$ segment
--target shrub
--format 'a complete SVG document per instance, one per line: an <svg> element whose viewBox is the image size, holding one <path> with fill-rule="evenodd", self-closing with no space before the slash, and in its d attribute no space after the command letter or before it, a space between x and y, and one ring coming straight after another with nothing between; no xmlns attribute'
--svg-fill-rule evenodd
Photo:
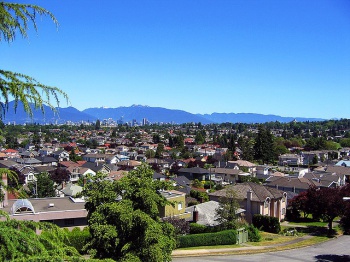
<svg viewBox="0 0 350 262"><path fill-rule="evenodd" d="M81 228L76 227L71 231L66 230L67 234L68 240L66 244L72 246L81 254L85 254L87 252L84 252L83 248L88 241L90 237L90 233L88 227L86 227L82 230L79 229Z"/></svg>
<svg viewBox="0 0 350 262"><path fill-rule="evenodd" d="M207 226L202 225L195 223L190 223L190 234L197 234L206 233L208 232L207 227Z"/></svg>
<svg viewBox="0 0 350 262"><path fill-rule="evenodd" d="M163 221L168 223L172 224L175 230L175 234L178 236L179 235L185 235L189 233L190 231L190 227L189 222L184 219L177 218L173 217L169 217L164 219L163 220Z"/></svg>
<svg viewBox="0 0 350 262"><path fill-rule="evenodd" d="M204 186L205 189L210 189L215 187L215 183L212 181L205 181Z"/></svg>
<svg viewBox="0 0 350 262"><path fill-rule="evenodd" d="M224 186L220 184L218 184L215 186L215 190L220 190L224 188Z"/></svg>
<svg viewBox="0 0 350 262"><path fill-rule="evenodd" d="M190 234L197 234L208 233L212 233L216 232L223 231L222 227L219 226L221 225L213 226L208 226L202 225L195 223L190 223Z"/></svg>
<svg viewBox="0 0 350 262"><path fill-rule="evenodd" d="M246 225L245 227L248 232L248 238L250 242L260 242L261 240L261 235L258 229L259 228L257 228L250 224L251 225Z"/></svg>
<svg viewBox="0 0 350 262"><path fill-rule="evenodd" d="M193 206L198 204L200 203L196 200L192 200L188 202L188 207Z"/></svg>
<svg viewBox="0 0 350 262"><path fill-rule="evenodd" d="M350 235L350 210L348 209L345 214L340 220L340 221L339 225L345 235Z"/></svg>
<svg viewBox="0 0 350 262"><path fill-rule="evenodd" d="M237 231L233 230L225 230L227 231L223 231L214 233L192 234L180 237L178 242L178 246L181 248L187 247L204 246L228 245L236 244L237 238Z"/></svg>
<svg viewBox="0 0 350 262"><path fill-rule="evenodd" d="M209 201L209 197L207 193L203 192L200 192L195 190L191 190L190 192L190 196L197 199L200 202L205 202Z"/></svg>
<svg viewBox="0 0 350 262"><path fill-rule="evenodd" d="M253 225L261 230L272 233L279 233L281 229L280 223L278 219L274 217L261 215L254 215L253 218Z"/></svg>

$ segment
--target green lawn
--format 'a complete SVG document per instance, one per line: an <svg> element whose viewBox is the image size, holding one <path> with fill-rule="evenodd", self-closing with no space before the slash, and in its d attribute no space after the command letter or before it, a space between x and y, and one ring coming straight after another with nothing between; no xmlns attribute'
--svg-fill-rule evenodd
<svg viewBox="0 0 350 262"><path fill-rule="evenodd" d="M327 227L328 225L328 223L327 222L315 221L306 221L296 222L292 221L294 222L289 222L289 225L292 226L298 227L299 226L310 226L323 227Z"/></svg>

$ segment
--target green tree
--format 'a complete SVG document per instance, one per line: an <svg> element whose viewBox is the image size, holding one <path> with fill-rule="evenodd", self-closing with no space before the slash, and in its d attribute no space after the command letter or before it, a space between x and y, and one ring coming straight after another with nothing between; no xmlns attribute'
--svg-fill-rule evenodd
<svg viewBox="0 0 350 262"><path fill-rule="evenodd" d="M204 144L205 142L205 138L202 133L203 132L199 131L196 133L195 139L195 143L198 145Z"/></svg>
<svg viewBox="0 0 350 262"><path fill-rule="evenodd" d="M162 156L163 151L164 153L164 145L163 143L159 143L157 147L157 149L155 153L155 157L157 158L161 158Z"/></svg>
<svg viewBox="0 0 350 262"><path fill-rule="evenodd" d="M242 159L249 161L252 161L254 158L254 150L253 145L254 147L253 141L251 138L247 138L239 137L238 142L238 144L242 152L242 156L241 154Z"/></svg>
<svg viewBox="0 0 350 262"><path fill-rule="evenodd" d="M65 244L66 235L64 231L53 224L49 223L39 223L31 221L21 221L12 219L8 219L5 221L0 221L0 261L83 261L79 259L80 255L76 249ZM42 230L40 234L37 234L36 229Z"/></svg>
<svg viewBox="0 0 350 262"><path fill-rule="evenodd" d="M171 253L175 246L174 230L173 226L168 223L160 222L158 208L169 203L158 191L166 188L170 185L166 182L152 180L153 170L144 163L137 169L132 171L126 176L120 180L112 182L105 180L103 174L98 174L89 181L83 191L83 193L87 198L86 208L88 211L88 220L91 236L91 240L87 247L96 257L103 258L111 258L120 261L167 261L171 260Z"/></svg>
<svg viewBox="0 0 350 262"><path fill-rule="evenodd" d="M154 158L156 153L153 151L155 150L149 149L147 151L146 149L145 156L148 158Z"/></svg>
<svg viewBox="0 0 350 262"><path fill-rule="evenodd" d="M100 120L97 120L95 123L95 130L99 130L101 128L101 124Z"/></svg>
<svg viewBox="0 0 350 262"><path fill-rule="evenodd" d="M51 176L47 173L42 173L35 175L37 181L28 183L28 185L29 193L28 191L29 196L34 197L44 198L47 197L53 197L55 196L54 181L49 177Z"/></svg>
<svg viewBox="0 0 350 262"><path fill-rule="evenodd" d="M51 109L55 110L55 104L59 105L59 96L64 97L68 101L68 97L66 93L56 87L47 86L39 82L35 79L24 74L0 69L0 94L2 98L1 105L3 115L8 109L9 98L15 100L15 109L20 101L23 105L24 109L31 117L33 114L33 108L44 110L44 104L48 105ZM9 43L14 41L17 34L19 33L22 37L27 38L27 32L29 24L32 24L35 30L37 29L36 19L41 16L49 16L57 26L58 22L52 13L41 7L35 5L0 2L0 41L4 41ZM55 103L51 103L52 97Z"/></svg>
<svg viewBox="0 0 350 262"><path fill-rule="evenodd" d="M262 125L259 126L259 127L257 136L255 140L254 149L254 156L256 160L262 161L262 163L272 163L274 160L274 144L273 137L270 131L267 129Z"/></svg>
<svg viewBox="0 0 350 262"><path fill-rule="evenodd" d="M237 196L235 192L232 187L228 187L225 191L225 196L221 197L219 200L219 206L216 210L217 220L220 224L220 226L224 229L236 229L237 227L237 221L238 217L237 215L237 211L239 207L239 204L237 200Z"/></svg>

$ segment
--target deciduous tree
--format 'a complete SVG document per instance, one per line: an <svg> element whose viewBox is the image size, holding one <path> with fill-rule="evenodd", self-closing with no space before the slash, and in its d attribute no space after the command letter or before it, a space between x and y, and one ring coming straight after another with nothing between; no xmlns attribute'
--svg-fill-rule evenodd
<svg viewBox="0 0 350 262"><path fill-rule="evenodd" d="M238 221L237 211L239 207L239 204L237 200L237 196L235 192L232 188L233 187L227 187L226 190L225 196L221 197L219 200L219 206L216 210L217 220L222 228L227 229L236 229L237 227L237 219Z"/></svg>
<svg viewBox="0 0 350 262"><path fill-rule="evenodd" d="M49 177L51 176L47 173L42 173L35 175L37 181L28 183L29 193L28 191L29 196L34 197L44 198L45 197L53 197L55 196L54 181Z"/></svg>
<svg viewBox="0 0 350 262"><path fill-rule="evenodd" d="M152 180L153 170L144 164L136 170L132 171L126 176L119 181L112 182L105 180L102 174L92 177L84 189L83 193L87 198L86 208L89 212L88 217L88 221L92 238L87 248L92 250L96 257L103 258L111 258L119 261L167 261L171 260L171 252L175 247L174 230L173 226L168 223L160 222L158 208L169 203L158 191L169 186L166 182Z"/></svg>

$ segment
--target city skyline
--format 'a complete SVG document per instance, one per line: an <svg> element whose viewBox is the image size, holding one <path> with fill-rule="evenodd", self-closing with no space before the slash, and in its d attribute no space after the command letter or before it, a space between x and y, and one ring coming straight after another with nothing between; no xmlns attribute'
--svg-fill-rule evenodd
<svg viewBox="0 0 350 262"><path fill-rule="evenodd" d="M177 1L102 1L78 0L67 3L38 0L26 2L21 0L12 2L37 4L51 11L61 23L57 30L48 17L38 18L38 33L29 30L29 39L23 39L18 35L13 43L0 42L0 68L30 75L42 83L58 87L70 95L71 105L61 101L60 107L72 106L80 110L93 107L105 107L114 108L137 104L183 110L192 113L248 113L273 114L289 117L350 118L346 93L350 82L350 3L346 1L310 1L306 2L284 1L203 1L199 2Z"/></svg>

